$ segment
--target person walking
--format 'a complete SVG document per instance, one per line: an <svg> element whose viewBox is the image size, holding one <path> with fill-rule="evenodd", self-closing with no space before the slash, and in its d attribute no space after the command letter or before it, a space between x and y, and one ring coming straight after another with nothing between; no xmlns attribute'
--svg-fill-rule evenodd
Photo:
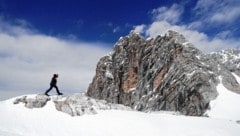
<svg viewBox="0 0 240 136"><path fill-rule="evenodd" d="M50 87L45 93L45 95L49 96L48 93L49 92L50 92L52 88L55 88L59 96L60 95L64 95L60 92L59 91L59 90L57 86L57 82L58 74L53 74L53 75L52 79L50 83Z"/></svg>

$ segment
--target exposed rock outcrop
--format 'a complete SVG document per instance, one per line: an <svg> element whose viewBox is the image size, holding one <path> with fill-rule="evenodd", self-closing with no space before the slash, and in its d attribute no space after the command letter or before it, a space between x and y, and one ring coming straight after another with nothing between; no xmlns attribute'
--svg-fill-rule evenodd
<svg viewBox="0 0 240 136"><path fill-rule="evenodd" d="M225 88L234 92L240 94L240 86L236 79L233 75L233 73L240 77L240 50L232 49L226 49L228 50L223 50L219 52L217 52L211 53L206 55L206 58L208 58L208 61L205 61L215 69L214 72L222 77L222 82Z"/></svg>
<svg viewBox="0 0 240 136"><path fill-rule="evenodd" d="M14 99L16 100L12 103L16 104L23 103L25 104L25 107L33 109L31 108L41 108L45 106L50 99L51 98L45 95L38 95L34 98L27 98L27 96L23 96L20 98Z"/></svg>
<svg viewBox="0 0 240 136"><path fill-rule="evenodd" d="M77 94L67 97L64 101L58 100L53 100L55 104L57 110L70 114L72 116L80 116L86 114L97 114L97 110L108 110L113 109L128 110L132 110L130 109L132 108L117 104L114 104L108 103L104 100L96 100L88 97L84 94Z"/></svg>
<svg viewBox="0 0 240 136"><path fill-rule="evenodd" d="M129 107L118 104L114 104L108 103L104 100L96 100L88 97L84 94L76 94L68 96L51 96L51 97L44 95L43 95L40 94L35 97L28 98L28 96L23 96L19 98L15 99L14 104L24 103L26 105L24 106L31 109L34 108L43 108L47 103L49 101L53 102L55 106L56 110L66 113L72 116L80 116L86 114L97 114L97 111L100 110L120 109L121 110L131 110L131 108Z"/></svg>
<svg viewBox="0 0 240 136"><path fill-rule="evenodd" d="M180 34L170 30L165 36L159 36L154 39L146 40L139 35L134 33L122 38L116 43L112 53L100 59L99 63L97 64L96 73L91 84L88 86L87 95L94 98L105 100L112 103L124 104L140 111L156 111L161 110L178 111L186 115L194 115L199 116L204 114L209 107L209 102L217 97L217 92L216 87L219 82L218 76L222 75L225 86L234 91L239 91L238 83L231 73L234 72L239 75L239 59L236 63L237 67L232 68L231 64L223 63L217 54L204 54L190 43Z"/></svg>

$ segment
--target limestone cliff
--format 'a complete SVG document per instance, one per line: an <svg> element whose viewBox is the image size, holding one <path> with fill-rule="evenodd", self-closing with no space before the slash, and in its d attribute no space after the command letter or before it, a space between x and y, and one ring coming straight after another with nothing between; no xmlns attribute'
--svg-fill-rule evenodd
<svg viewBox="0 0 240 136"><path fill-rule="evenodd" d="M221 54L204 54L190 43L180 34L174 31L170 31L163 36L159 36L154 39L146 40L138 34L132 33L125 37L120 38L116 44L112 52L107 56L102 57L97 65L96 74L89 86L87 91L87 95L94 98L105 100L112 103L124 104L140 111L156 111L160 110L177 111L181 112L182 114L200 116L204 114L209 107L209 102L217 97L217 92L216 87L219 82L218 76L222 75L226 79L225 86L236 92L240 91L238 83L231 73L234 72L239 75L239 65L235 65L233 69L228 63L223 63L218 55ZM232 64L237 62L228 62ZM238 62L240 60L234 60Z"/></svg>

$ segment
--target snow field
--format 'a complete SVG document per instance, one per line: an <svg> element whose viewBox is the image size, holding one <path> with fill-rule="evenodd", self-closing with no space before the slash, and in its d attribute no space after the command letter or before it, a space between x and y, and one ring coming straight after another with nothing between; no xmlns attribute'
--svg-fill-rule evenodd
<svg viewBox="0 0 240 136"><path fill-rule="evenodd" d="M54 106L52 101L47 104L44 108L36 109L31 109L25 108L23 104L13 105L14 98L6 101L0 102L0 116L1 120L0 125L0 135L7 136L81 136L136 136L160 136L158 135L167 136L238 136L240 133L240 125L233 121L202 117L190 117L178 115L172 115L168 113L145 113L133 111L108 110L104 111L98 111L99 114L93 115L87 115L76 117L72 117L67 114L57 111Z"/></svg>
<svg viewBox="0 0 240 136"><path fill-rule="evenodd" d="M13 102L15 98L0 102L0 136L239 136L240 132L240 125L235 122L240 120L240 108L238 107L240 103L240 95L228 90L220 83L217 88L219 94L216 100L210 102L211 110L207 111L209 118L205 117L194 117L178 115L174 115L170 112L160 112L146 113L134 111L108 110L103 111L98 111L98 114L94 115L85 115L72 117L65 113L56 110L53 101L54 97L49 101L45 107L37 109L31 109L25 108L23 104L14 105ZM233 73L239 83L240 83L240 77ZM31 97L35 97L35 95L27 95Z"/></svg>

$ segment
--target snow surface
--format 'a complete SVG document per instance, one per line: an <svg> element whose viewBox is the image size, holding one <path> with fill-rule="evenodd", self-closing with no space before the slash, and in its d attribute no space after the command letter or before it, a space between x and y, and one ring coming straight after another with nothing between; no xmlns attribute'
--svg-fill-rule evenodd
<svg viewBox="0 0 240 136"><path fill-rule="evenodd" d="M240 95L231 91L230 91L223 86L224 85L220 83L219 85L218 83L217 89L219 94L217 98L217 99L214 100L210 102L211 110L206 113L211 117L218 118L227 119L231 120L236 121L240 120L240 110L239 106L240 102ZM239 83L240 83L240 78L235 74L233 74ZM220 76L220 81L221 83L222 79Z"/></svg>
<svg viewBox="0 0 240 136"><path fill-rule="evenodd" d="M32 109L25 108L23 104L13 105L14 98L9 100L0 102L0 136L161 136L231 136L239 136L240 132L240 125L233 121L223 119L219 119L202 117L190 117L178 115L174 115L167 113L145 113L133 111L108 110L104 111L98 111L99 114L93 115L87 115L75 117L70 116L62 112L56 111L52 101L48 102L44 108Z"/></svg>
<svg viewBox="0 0 240 136"><path fill-rule="evenodd" d="M205 117L195 117L178 115L171 112L158 112L146 113L134 111L108 110L103 111L98 111L98 114L94 115L85 115L72 117L65 113L57 111L52 101L54 97L52 99L45 107L37 109L31 109L25 108L23 104L14 105L13 101L17 98L13 98L6 101L0 101L0 136L240 136L240 124L235 122L240 119L240 110L239 106L240 102L240 95L227 90L222 84L218 84L217 89L219 94L216 100L210 102L211 110L207 111L209 118ZM234 74L239 83L240 82L240 78ZM30 97L35 97L35 95L30 95Z"/></svg>

